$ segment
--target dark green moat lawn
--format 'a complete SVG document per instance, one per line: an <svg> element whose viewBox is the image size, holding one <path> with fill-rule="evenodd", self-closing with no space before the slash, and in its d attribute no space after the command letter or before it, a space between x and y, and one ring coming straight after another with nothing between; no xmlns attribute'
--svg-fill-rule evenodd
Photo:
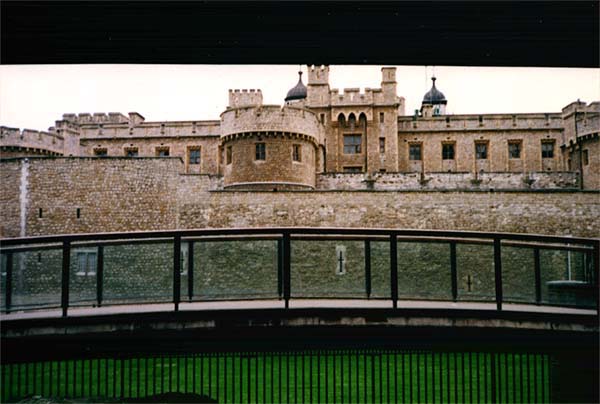
<svg viewBox="0 0 600 404"><path fill-rule="evenodd" d="M34 396L51 397L55 399L82 398L96 402L139 402L161 394L161 400L185 401L185 395L164 393L187 393L196 400L203 399L207 402L273 402L277 403L332 402L444 402L491 402L494 394L496 402L550 402L549 375L550 358L544 354L452 352L353 351L306 351L275 353L233 353L146 357L119 359L98 359L6 365L2 366L2 401L15 401Z"/></svg>

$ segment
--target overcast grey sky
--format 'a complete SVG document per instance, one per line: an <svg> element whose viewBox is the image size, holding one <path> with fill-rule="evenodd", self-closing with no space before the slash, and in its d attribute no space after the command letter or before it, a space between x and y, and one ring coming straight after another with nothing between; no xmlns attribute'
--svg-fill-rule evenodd
<svg viewBox="0 0 600 404"><path fill-rule="evenodd" d="M287 91L296 84L299 66L289 65L30 65L24 66L0 66L0 125L41 130L45 130L65 113L96 112L140 112L148 121L217 119L228 103L228 89L245 88L262 89L265 104L282 104ZM600 99L600 69L457 67L436 66L434 71L438 79L436 84L448 100L447 113L454 114L548 112L558 112L567 104L578 99L588 102ZM406 98L406 115L419 108L423 95L431 86L432 67L418 66L397 66L398 95ZM330 66L330 88L368 87L379 88L381 79L380 66ZM306 85L307 78L305 73L302 79Z"/></svg>

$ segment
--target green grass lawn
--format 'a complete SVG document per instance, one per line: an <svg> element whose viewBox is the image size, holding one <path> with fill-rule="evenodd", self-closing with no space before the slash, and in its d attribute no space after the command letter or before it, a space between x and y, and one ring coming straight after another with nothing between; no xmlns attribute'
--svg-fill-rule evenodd
<svg viewBox="0 0 600 404"><path fill-rule="evenodd" d="M144 397L165 392L185 392L202 394L222 402L274 402L278 403L331 402L444 402L491 402L494 388L497 402L549 402L549 357L538 354L407 352L337 351L306 351L283 353L230 353L217 355L164 356L121 359L101 359L7 365L2 366L2 401L16 401L29 395L40 395L46 397L81 397L101 399ZM496 382L492 388L492 377Z"/></svg>

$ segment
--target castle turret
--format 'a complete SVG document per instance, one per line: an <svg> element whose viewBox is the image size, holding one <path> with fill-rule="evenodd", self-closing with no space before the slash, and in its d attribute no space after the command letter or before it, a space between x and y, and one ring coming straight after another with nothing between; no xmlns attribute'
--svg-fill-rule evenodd
<svg viewBox="0 0 600 404"><path fill-rule="evenodd" d="M441 115L445 115L446 111L447 100L442 92L437 89L435 84L436 78L435 76L431 78L432 82L432 86L430 90L425 94L422 103L421 112L424 117L428 117Z"/></svg>
<svg viewBox="0 0 600 404"><path fill-rule="evenodd" d="M307 100L307 107L311 108L318 107L327 107L330 103L329 70L329 66L320 66L308 65L308 77Z"/></svg>
<svg viewBox="0 0 600 404"><path fill-rule="evenodd" d="M398 102L397 92L396 71L396 67L384 67L381 69L382 73L382 78L381 87L385 103L394 104Z"/></svg>
<svg viewBox="0 0 600 404"><path fill-rule="evenodd" d="M263 105L238 109L229 109L221 114L221 135L222 165L224 180L224 187L228 189L273 190L314 189L316 168L318 164L318 152L323 139L322 127L316 115L307 109L290 106Z"/></svg>
<svg viewBox="0 0 600 404"><path fill-rule="evenodd" d="M299 79L297 84L293 88L289 90L285 99L285 104L287 105L304 106L307 96L307 90L306 86L302 83L302 71L298 71Z"/></svg>

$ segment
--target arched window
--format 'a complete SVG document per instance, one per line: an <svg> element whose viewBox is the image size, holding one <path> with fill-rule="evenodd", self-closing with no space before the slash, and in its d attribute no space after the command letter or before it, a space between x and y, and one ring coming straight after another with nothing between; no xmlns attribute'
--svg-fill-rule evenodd
<svg viewBox="0 0 600 404"><path fill-rule="evenodd" d="M349 126L351 131L354 131L356 126L356 118L354 114L352 112L349 116L348 121Z"/></svg>

